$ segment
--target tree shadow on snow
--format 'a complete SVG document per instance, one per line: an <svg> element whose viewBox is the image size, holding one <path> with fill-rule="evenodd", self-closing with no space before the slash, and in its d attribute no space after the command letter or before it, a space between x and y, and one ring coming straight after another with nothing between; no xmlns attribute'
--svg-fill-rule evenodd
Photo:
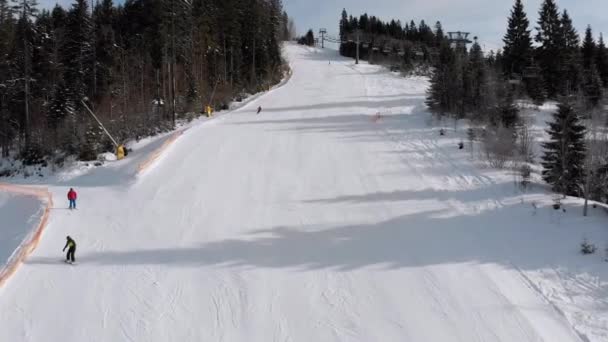
<svg viewBox="0 0 608 342"><path fill-rule="evenodd" d="M408 96L390 100L366 100L354 101L334 102L306 105L300 105L284 107L275 107L269 106L264 108L264 113L273 112L281 113L295 111L313 111L316 113L331 109L358 108L366 108L381 112L389 108L394 108L411 107L420 110L422 106L421 103L420 96ZM235 122L234 125L253 124L258 124L266 122L262 120L260 121ZM274 121L274 123L290 123L290 122L279 120ZM291 123L295 123L291 119ZM313 118L307 118L312 120Z"/></svg>
<svg viewBox="0 0 608 342"><path fill-rule="evenodd" d="M584 219L574 215L562 217L548 207L538 209L539 213L533 216L530 204L515 204L468 215L448 209L401 216L378 223L346 225L329 227L319 226L278 227L259 230L242 238L206 243L198 246L83 254L80 260L99 265L164 265L172 267L272 268L291 269L298 271L327 269L337 271L349 271L367 268L388 269L401 269L449 264L497 264L510 269L514 264L520 268L534 270L551 267L584 265L588 260L578 255L578 236L583 232L606 235L590 225L581 230Z"/></svg>

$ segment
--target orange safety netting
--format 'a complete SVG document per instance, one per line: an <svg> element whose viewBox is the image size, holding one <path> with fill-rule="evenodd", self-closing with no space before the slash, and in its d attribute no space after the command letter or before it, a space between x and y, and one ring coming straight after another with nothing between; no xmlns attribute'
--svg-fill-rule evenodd
<svg viewBox="0 0 608 342"><path fill-rule="evenodd" d="M138 166L138 173L140 174L153 164L162 154L165 150L173 144L184 132L184 130L176 132L162 144L162 146L155 150L149 158Z"/></svg>
<svg viewBox="0 0 608 342"><path fill-rule="evenodd" d="M3 268L0 268L0 287L2 287L6 282L16 271L29 255L35 250L39 243L49 218L51 208L53 204L52 196L48 189L33 187L20 186L9 184L0 184L0 191L4 191L17 194L36 197L46 204L44 210L37 227L27 236Z"/></svg>

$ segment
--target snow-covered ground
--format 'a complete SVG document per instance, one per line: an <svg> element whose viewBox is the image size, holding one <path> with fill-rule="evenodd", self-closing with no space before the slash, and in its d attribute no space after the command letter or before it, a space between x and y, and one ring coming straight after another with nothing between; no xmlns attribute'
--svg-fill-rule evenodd
<svg viewBox="0 0 608 342"><path fill-rule="evenodd" d="M0 273L11 257L16 249L32 230L37 226L44 211L44 205L41 200L33 196L19 195L0 191Z"/></svg>
<svg viewBox="0 0 608 342"><path fill-rule="evenodd" d="M334 51L321 51L295 46L286 47L294 73L288 84L254 100L232 114L192 125L146 173L135 176L136 164L163 141L152 139L129 159L63 179L52 179L51 189L59 207L69 185L78 187L79 211L54 211L41 245L0 292L0 341L508 341L604 341L608 339L608 273L602 255L584 257L578 253L583 236L603 247L608 238L604 209L593 209L589 218L581 217L581 202L572 198L565 202L566 212L551 209L551 195L538 186L523 194L513 185L513 176L503 171L478 168L470 159L470 152L457 150L458 134L439 135L424 107L425 79L404 79L376 67L337 57ZM63 265L61 250L69 233L78 243L76 266Z"/></svg>

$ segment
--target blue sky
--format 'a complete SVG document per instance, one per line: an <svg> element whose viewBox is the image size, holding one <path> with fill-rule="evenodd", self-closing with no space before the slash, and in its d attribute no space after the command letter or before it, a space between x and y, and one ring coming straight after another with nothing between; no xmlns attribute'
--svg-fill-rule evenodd
<svg viewBox="0 0 608 342"><path fill-rule="evenodd" d="M473 36L478 36L481 42L487 50L499 48L502 43L501 39L506 29L507 18L515 0L356 0L283 0L284 5L290 16L294 18L297 28L300 33L312 28L317 32L320 27L325 27L330 32L337 32L339 19L342 9L346 8L347 12L357 16L365 12L375 15L384 19L399 19L403 22L413 19L418 23L422 18L429 24L434 24L437 20L441 21L446 31L470 31ZM579 34L583 34L587 24L591 24L595 34L603 33L608 37L608 0L557 0L560 9L567 9L573 19ZM538 11L543 0L523 0L530 21L535 27Z"/></svg>

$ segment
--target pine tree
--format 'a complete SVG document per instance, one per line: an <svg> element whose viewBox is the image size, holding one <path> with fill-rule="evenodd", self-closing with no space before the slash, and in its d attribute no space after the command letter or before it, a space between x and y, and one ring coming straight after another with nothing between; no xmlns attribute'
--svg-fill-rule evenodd
<svg viewBox="0 0 608 342"><path fill-rule="evenodd" d="M421 21L418 27L420 39L421 42L428 46L432 46L435 41L435 36L431 28L426 24L424 20L421 20Z"/></svg>
<svg viewBox="0 0 608 342"><path fill-rule="evenodd" d="M287 13L288 12L283 11L281 18L281 41L288 41L290 40L289 21L289 17Z"/></svg>
<svg viewBox="0 0 608 342"><path fill-rule="evenodd" d="M114 27L116 19L116 12L111 0L104 0L100 3L98 3L94 10L95 44L97 70L95 79L96 83L95 85L96 93L100 95L102 94L109 95L112 90L113 85L116 81L113 72L113 67L117 64L115 47L116 43Z"/></svg>
<svg viewBox="0 0 608 342"><path fill-rule="evenodd" d="M596 64L598 71L600 77L602 81L604 87L608 87L608 50L606 47L602 33L600 36L597 48L596 60Z"/></svg>
<svg viewBox="0 0 608 342"><path fill-rule="evenodd" d="M103 144L104 133L97 123L91 122L87 127L85 133L84 142L80 150L79 159L85 161L92 161L97 159L97 156L101 151Z"/></svg>
<svg viewBox="0 0 608 342"><path fill-rule="evenodd" d="M280 51L279 39L280 27L280 14L283 9L281 0L270 0L270 9L269 13L270 17L270 21L268 27L268 37L267 46L271 53L269 53L270 61L270 66L274 69L279 67L281 63L281 58ZM280 78L276 81L280 81Z"/></svg>
<svg viewBox="0 0 608 342"><path fill-rule="evenodd" d="M74 114L74 106L70 98L68 90L63 83L55 84L53 91L49 108L47 115L47 119L48 127L53 131L55 144L58 144L59 140L58 133L58 129L62 126L64 119Z"/></svg>
<svg viewBox="0 0 608 342"><path fill-rule="evenodd" d="M500 120L502 125L507 128L514 128L518 124L519 120L519 110L514 100L513 95L510 91L504 98L500 104L497 109L499 114Z"/></svg>
<svg viewBox="0 0 608 342"><path fill-rule="evenodd" d="M69 12L66 19L66 36L66 40L63 52L63 63L65 66L65 84L69 87L70 97L76 108L78 110L82 107L80 103L84 97L91 95L92 83L92 67L94 63L93 56L93 28L86 0L76 0Z"/></svg>
<svg viewBox="0 0 608 342"><path fill-rule="evenodd" d="M587 108L593 108L598 106L603 96L602 81L594 62L592 63L589 69L585 71L584 80L584 86L583 90L586 100Z"/></svg>
<svg viewBox="0 0 608 342"><path fill-rule="evenodd" d="M15 47L12 58L18 77L20 86L22 91L18 92L22 104L20 112L22 113L20 120L26 151L31 147L31 103L32 99L31 88L33 68L33 51L35 47L36 37L36 33L33 20L35 19L38 13L36 0L16 0L13 7L19 16L15 33Z"/></svg>
<svg viewBox="0 0 608 342"><path fill-rule="evenodd" d="M110 0L98 0L91 14L85 0L77 0L67 12L57 4L50 12L44 10L36 16L34 0L0 0L0 147L4 156L17 143L24 144L29 156L35 156L28 147L37 138L56 142L48 150L62 148L69 153L81 153L89 121L80 106L85 95L99 117L120 140L153 133L167 128L170 117L166 99L176 99L176 115L188 111L188 104L203 98L216 106L224 105L240 91L254 92L280 79L283 71L279 41L285 35L287 18L280 0L176 0L166 1L126 0L123 5L115 7ZM68 136L56 136L54 132L70 134L70 144L66 146L63 141ZM17 11L7 5L7 1L15 2Z"/></svg>
<svg viewBox="0 0 608 342"><path fill-rule="evenodd" d="M537 50L538 54L537 59L542 69L542 79L544 79L547 96L554 99L558 94L564 82L563 76L563 51L565 48L564 35L562 30L560 17L557 6L554 0L545 0L541 6L538 19L537 34L535 38L536 42L540 45Z"/></svg>
<svg viewBox="0 0 608 342"><path fill-rule="evenodd" d="M458 118L464 111L464 87L462 73L463 65L454 51L446 41L442 45L439 52L439 57L435 64L435 69L430 81L431 84L427 93L426 104L431 112L442 117L448 114Z"/></svg>
<svg viewBox="0 0 608 342"><path fill-rule="evenodd" d="M451 93L451 84L455 82L452 77L451 71L455 69L456 65L456 57L454 52L446 42L444 42L440 49L439 57L430 81L430 86L427 95L426 104L431 112L440 116L443 116L452 111L455 107L452 99L457 95Z"/></svg>
<svg viewBox="0 0 608 342"><path fill-rule="evenodd" d="M10 94L8 81L11 79L11 52L15 26L13 9L9 5L7 0L0 0L0 143L1 157L8 157L11 141L13 137L13 130L9 124L10 117L9 108L9 100Z"/></svg>
<svg viewBox="0 0 608 342"><path fill-rule="evenodd" d="M440 21L437 21L435 25L435 45L436 47L440 47L445 40L445 34Z"/></svg>
<svg viewBox="0 0 608 342"><path fill-rule="evenodd" d="M585 33L585 37L583 42L582 51L583 66L585 70L590 70L593 63L595 63L596 49L596 44L594 40L591 26L588 26Z"/></svg>
<svg viewBox="0 0 608 342"><path fill-rule="evenodd" d="M314 34L312 30L310 28L305 37L306 45L310 46L314 46L315 41L314 38Z"/></svg>
<svg viewBox="0 0 608 342"><path fill-rule="evenodd" d="M480 45L475 41L470 50L468 57L468 62L463 75L464 77L464 89L466 108L465 112L475 113L483 115L487 110L486 104L487 87L487 74L488 72L483 52Z"/></svg>
<svg viewBox="0 0 608 342"><path fill-rule="evenodd" d="M501 49L499 49L496 53L495 55L494 62L495 69L500 71L504 70L504 57L503 53Z"/></svg>
<svg viewBox="0 0 608 342"><path fill-rule="evenodd" d="M507 33L503 39L504 45L504 62L503 67L505 68L504 73L507 75L517 74L522 75L526 67L529 65L532 52L532 40L529 28L529 21L525 12L523 4L521 0L516 0L509 19Z"/></svg>
<svg viewBox="0 0 608 342"><path fill-rule="evenodd" d="M341 15L341 19L339 25L340 45L340 55L344 56L348 56L346 49L346 44L350 30L348 18L348 14L344 8Z"/></svg>
<svg viewBox="0 0 608 342"><path fill-rule="evenodd" d="M42 10L35 23L36 38L34 43L36 47L33 51L32 60L32 76L36 81L32 83L31 88L33 99L32 103L34 110L42 111L46 111L48 102L54 85L56 81L55 76L56 67L55 62L55 44L53 22L51 14L48 10Z"/></svg>
<svg viewBox="0 0 608 342"><path fill-rule="evenodd" d="M562 103L558 106L558 110L554 115L554 121L549 123L549 128L547 132L550 136L550 141L543 144L544 152L543 160L542 164L544 168L543 177L546 182L552 185L554 191L566 195L572 195L576 196L581 194L580 186L584 180L584 162L586 150L584 141L585 137L585 127L580 121L579 116L570 104Z"/></svg>
<svg viewBox="0 0 608 342"><path fill-rule="evenodd" d="M565 77L561 92L564 95L569 95L578 92L583 81L582 75L580 45L580 39L578 34L567 11L565 9L561 17L563 40L564 46L561 50L562 54L562 71Z"/></svg>
<svg viewBox="0 0 608 342"><path fill-rule="evenodd" d="M544 81L541 73L532 77L527 78L525 82L526 92L536 105L542 105L545 101L547 97L546 89ZM531 68L542 70L536 63L531 64Z"/></svg>
<svg viewBox="0 0 608 342"><path fill-rule="evenodd" d="M409 25L409 34L407 38L408 40L415 41L419 41L420 39L418 29L416 24L412 19Z"/></svg>

